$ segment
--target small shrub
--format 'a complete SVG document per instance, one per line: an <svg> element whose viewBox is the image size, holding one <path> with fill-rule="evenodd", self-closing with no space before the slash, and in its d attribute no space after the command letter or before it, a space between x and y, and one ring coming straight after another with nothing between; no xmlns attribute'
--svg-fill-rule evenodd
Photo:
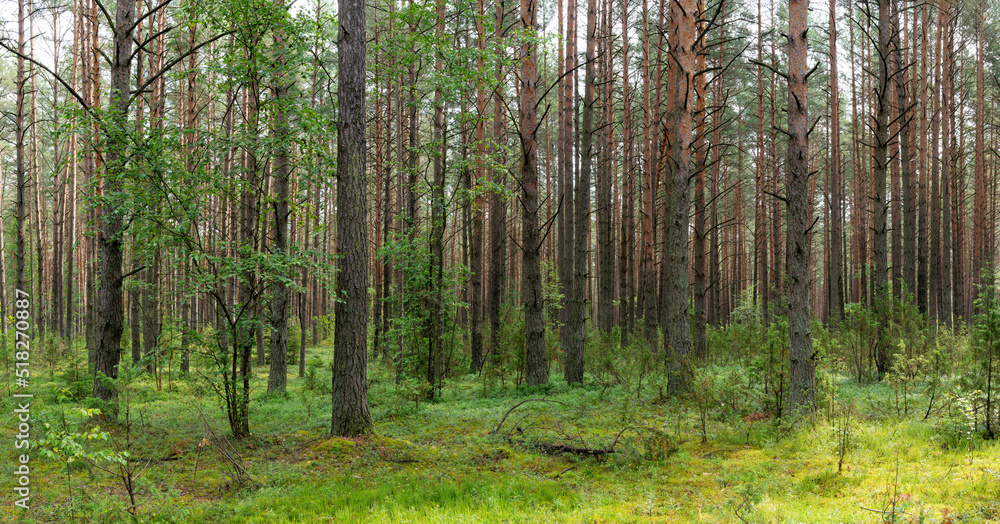
<svg viewBox="0 0 1000 524"><path fill-rule="evenodd" d="M935 423L936 434L933 438L940 445L946 449L974 448L980 437L980 419L984 417L982 406L984 402L984 394L978 390L962 393L949 392L945 394L948 409L940 420Z"/></svg>

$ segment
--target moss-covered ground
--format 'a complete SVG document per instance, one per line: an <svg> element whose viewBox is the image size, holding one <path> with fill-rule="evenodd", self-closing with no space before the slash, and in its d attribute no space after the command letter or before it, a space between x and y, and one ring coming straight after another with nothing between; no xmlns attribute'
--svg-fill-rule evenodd
<svg viewBox="0 0 1000 524"><path fill-rule="evenodd" d="M219 400L202 377L162 376L159 388L151 377L139 377L130 388L130 436L121 427L106 426L107 437L83 442L85 452L73 461L32 453L30 510L14 507L15 419L11 400L4 403L2 460L6 466L0 522L22 522L363 523L439 523L856 522L1000 522L1000 449L993 442L956 435L954 411L941 403L925 418L926 399L914 394L900 413L897 389L882 385L859 385L840 375L829 376L830 389L816 415L792 421L748 413L720 395L699 401L664 399L652 379L645 386L590 379L585 386L569 387L553 372L553 384L541 390L498 386L473 375L447 382L438 400L420 403L376 363L371 364L371 408L377 434L356 440L329 437L329 367L313 364L311 380L290 375L288 396L265 396L266 369L258 370L250 407L253 436L237 442L225 438L229 430ZM44 423L67 434L82 434L95 426L80 412L87 400L73 400L72 372L56 367L35 377L32 440L45 436ZM135 516L115 464L96 452L131 446L130 463L137 471ZM598 454L554 453L549 445L566 445L593 450ZM332 348L310 350L329 363ZM242 479L234 462L250 476Z"/></svg>

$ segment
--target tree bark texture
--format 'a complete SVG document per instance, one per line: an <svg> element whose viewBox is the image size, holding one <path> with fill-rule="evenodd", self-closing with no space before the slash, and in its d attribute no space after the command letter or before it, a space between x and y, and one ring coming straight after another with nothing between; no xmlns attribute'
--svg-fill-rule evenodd
<svg viewBox="0 0 1000 524"><path fill-rule="evenodd" d="M339 67L337 165L337 251L339 255L336 288L338 299L335 303L334 357L332 381L332 404L331 433L336 436L352 437L370 433L373 429L368 403L367 378L367 320L368 254L366 194L365 79L365 6L361 0L339 0L339 21L338 62Z"/></svg>

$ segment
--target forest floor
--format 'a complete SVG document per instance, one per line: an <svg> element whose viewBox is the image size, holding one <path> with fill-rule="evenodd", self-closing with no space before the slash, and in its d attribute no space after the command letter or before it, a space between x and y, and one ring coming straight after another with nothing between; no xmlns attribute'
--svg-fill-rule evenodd
<svg viewBox="0 0 1000 524"><path fill-rule="evenodd" d="M84 438L90 430L82 401L72 401L73 385L85 389L86 381L70 369L50 369L35 378L32 439L41 438L46 429L82 442L80 450L46 458L32 452L30 510L15 509L12 482L16 462L14 406L8 397L4 409L2 460L8 464L0 518L3 522L130 522L278 523L301 522L441 523L852 522L1000 522L1000 446L977 439L942 441L948 420L942 414L924 418L916 397L901 405L896 390L880 384L859 386L843 377L816 417L791 424L742 413L717 398L703 403L663 399L653 383L631 387L595 380L583 387L569 387L553 372L553 384L543 389L490 386L474 375L447 383L438 401L415 403L413 390L398 387L388 372L373 364L370 395L376 435L357 439L329 438L329 363L333 348L323 347L305 379L289 378L287 397L266 397L266 368L259 368L250 407L253 436L238 442L226 438L229 429L218 397L197 374L184 379L162 377L160 387L148 375L131 384L128 406L132 428L103 428L109 438ZM135 473L135 519L127 511L131 505L125 484L109 454L127 447L133 451L127 463Z"/></svg>

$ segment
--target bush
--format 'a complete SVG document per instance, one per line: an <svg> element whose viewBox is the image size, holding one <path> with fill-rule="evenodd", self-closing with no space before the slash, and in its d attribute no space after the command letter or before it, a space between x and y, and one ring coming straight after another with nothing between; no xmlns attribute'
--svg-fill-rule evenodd
<svg viewBox="0 0 1000 524"><path fill-rule="evenodd" d="M965 392L949 392L945 394L947 409L943 416L935 424L935 433L934 440L946 449L958 449L963 447L970 449L975 447L980 437L980 433L985 415L983 408L985 398L980 390Z"/></svg>

